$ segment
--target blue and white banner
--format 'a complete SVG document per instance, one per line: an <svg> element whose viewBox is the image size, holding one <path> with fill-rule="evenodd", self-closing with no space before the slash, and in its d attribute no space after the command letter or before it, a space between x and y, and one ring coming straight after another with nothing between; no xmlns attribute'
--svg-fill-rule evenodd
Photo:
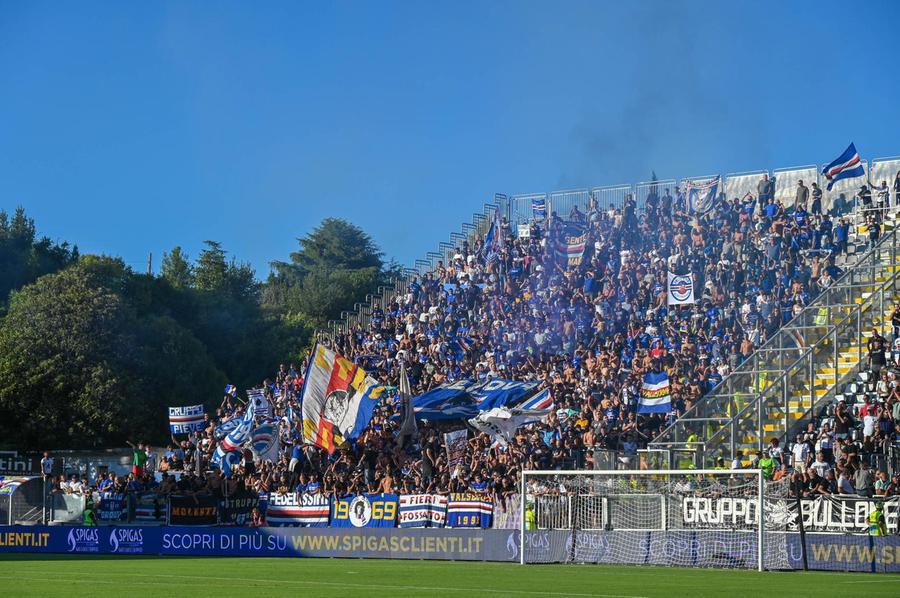
<svg viewBox="0 0 900 598"><path fill-rule="evenodd" d="M319 493L314 494L304 493L286 493L282 494L272 493L269 498L266 513L266 521L269 526L328 527L331 505L329 497Z"/></svg>
<svg viewBox="0 0 900 598"><path fill-rule="evenodd" d="M667 305L686 305L695 303L693 279L691 274L679 275L667 272L668 282Z"/></svg>
<svg viewBox="0 0 900 598"><path fill-rule="evenodd" d="M547 215L546 202L546 197L541 197L537 198L532 198L532 215L533 219L545 219Z"/></svg>
<svg viewBox="0 0 900 598"><path fill-rule="evenodd" d="M205 428L204 405L198 405L179 407L169 407L168 410L170 425L170 432L174 434L191 433L195 431L201 431Z"/></svg>
<svg viewBox="0 0 900 598"><path fill-rule="evenodd" d="M696 212L700 214L705 214L715 208L718 197L718 191L720 183L720 177L716 177L702 182L698 182L690 180L685 180L685 191L687 198L689 210Z"/></svg>
<svg viewBox="0 0 900 598"><path fill-rule="evenodd" d="M419 527L444 527L446 523L448 497L431 494L417 494L415 495L401 495L399 501L399 512L398 527L402 528Z"/></svg>
<svg viewBox="0 0 900 598"><path fill-rule="evenodd" d="M224 390L224 394L232 397L236 396L237 391L237 387L236 386L231 384L227 384Z"/></svg>
<svg viewBox="0 0 900 598"><path fill-rule="evenodd" d="M118 521L127 519L128 512L126 495L122 493L106 492L101 492L99 501L97 505L97 516L99 521Z"/></svg>
<svg viewBox="0 0 900 598"><path fill-rule="evenodd" d="M394 527L397 519L399 498L397 494L362 494L340 498L335 498L332 503L331 527L353 527L357 528L370 527Z"/></svg>
<svg viewBox="0 0 900 598"><path fill-rule="evenodd" d="M266 397L263 389L247 389L248 403L254 406L255 415L267 418L271 416L271 406L267 397Z"/></svg>
<svg viewBox="0 0 900 598"><path fill-rule="evenodd" d="M827 188L830 191L835 183L841 180L845 179L865 176L865 169L860 159L854 143L850 143L847 149L837 158L823 168L822 173L828 181Z"/></svg>
<svg viewBox="0 0 900 598"><path fill-rule="evenodd" d="M277 463L280 451L280 440L276 424L268 423L256 427L251 434L250 445L253 452L257 459L270 461Z"/></svg>
<svg viewBox="0 0 900 598"><path fill-rule="evenodd" d="M446 383L412 400L416 418L431 420L456 420L473 418L483 411L516 404L527 401L537 394L540 382L520 382L502 379L479 381L471 379L465 379L454 382Z"/></svg>
<svg viewBox="0 0 900 598"><path fill-rule="evenodd" d="M134 516L136 521L149 522L157 522L164 523L167 519L167 501L165 496L160 496L153 493L146 493L136 497Z"/></svg>
<svg viewBox="0 0 900 598"><path fill-rule="evenodd" d="M669 390L669 380L667 372L648 372L644 377L640 393L637 413L641 414L656 413L668 413L671 409L671 398Z"/></svg>
<svg viewBox="0 0 900 598"><path fill-rule="evenodd" d="M469 492L464 493L450 493L447 510L447 527L458 528L490 528L492 524L493 506L489 498L485 495Z"/></svg>

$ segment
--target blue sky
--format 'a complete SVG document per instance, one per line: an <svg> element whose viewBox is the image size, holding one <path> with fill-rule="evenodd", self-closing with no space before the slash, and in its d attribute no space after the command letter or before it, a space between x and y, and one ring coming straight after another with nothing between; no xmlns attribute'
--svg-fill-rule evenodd
<svg viewBox="0 0 900 598"><path fill-rule="evenodd" d="M775 2L336 2L233 2L53 3L0 1L0 208L24 205L45 235L77 242L83 251L120 255L137 268L178 244L195 258L204 239L215 239L265 277L270 260L286 259L300 238L325 216L342 216L367 229L389 257L407 265L435 247L496 192L523 193L647 180L651 169L664 178L829 162L853 139L863 158L900 155L900 79L898 75L900 2Z"/></svg>

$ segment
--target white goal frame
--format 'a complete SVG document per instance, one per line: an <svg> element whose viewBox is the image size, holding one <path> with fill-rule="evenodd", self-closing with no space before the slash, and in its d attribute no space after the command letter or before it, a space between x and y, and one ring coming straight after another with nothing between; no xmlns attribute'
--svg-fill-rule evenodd
<svg viewBox="0 0 900 598"><path fill-rule="evenodd" d="M761 469L741 469L733 470L711 469L675 469L673 470L523 470L520 479L520 488L521 498L519 508L519 531L520 551L519 560L522 565L526 564L525 557L526 505L527 501L526 478L566 476L607 477L652 476L687 476L708 475L716 477L727 477L739 475L748 479L756 475L757 481L758 518L757 537L758 546L757 571L764 571L765 539L765 479Z"/></svg>

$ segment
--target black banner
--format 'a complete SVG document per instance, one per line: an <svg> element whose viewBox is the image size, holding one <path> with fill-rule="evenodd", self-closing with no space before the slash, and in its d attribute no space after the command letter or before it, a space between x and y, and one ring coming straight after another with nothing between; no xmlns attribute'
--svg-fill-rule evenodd
<svg viewBox="0 0 900 598"><path fill-rule="evenodd" d="M169 504L169 524L174 525L215 525L218 521L218 507L217 500L211 496L171 496Z"/></svg>
<svg viewBox="0 0 900 598"><path fill-rule="evenodd" d="M38 453L22 453L15 451L0 451L0 475L22 476L27 475L41 475L41 463L42 455ZM54 459L54 474L61 473L61 459Z"/></svg>
<svg viewBox="0 0 900 598"><path fill-rule="evenodd" d="M219 500L220 516L220 523L224 525L244 525L253 509L258 507L259 503L259 499L257 495L244 491Z"/></svg>

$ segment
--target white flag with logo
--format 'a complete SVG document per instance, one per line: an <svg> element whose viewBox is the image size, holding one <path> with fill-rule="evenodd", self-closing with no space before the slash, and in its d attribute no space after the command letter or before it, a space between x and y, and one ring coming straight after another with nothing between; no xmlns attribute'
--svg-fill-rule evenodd
<svg viewBox="0 0 900 598"><path fill-rule="evenodd" d="M682 275L678 275L668 272L668 282L667 305L682 305L695 304L693 279L691 274Z"/></svg>
<svg viewBox="0 0 900 598"><path fill-rule="evenodd" d="M468 420L473 427L487 434L504 447L511 441L517 429L526 424L537 422L550 413L551 409L522 409L502 407L497 407L481 413L477 416Z"/></svg>

